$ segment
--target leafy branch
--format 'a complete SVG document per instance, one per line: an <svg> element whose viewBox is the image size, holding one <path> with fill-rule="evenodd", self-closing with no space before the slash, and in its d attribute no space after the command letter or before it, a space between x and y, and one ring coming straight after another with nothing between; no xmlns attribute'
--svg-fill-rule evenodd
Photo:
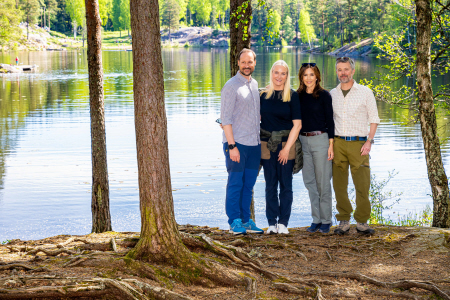
<svg viewBox="0 0 450 300"><path fill-rule="evenodd" d="M249 16L246 15L246 11L251 4L251 0L247 0L242 3L235 11L231 13L231 18L236 18L237 21L235 25L237 27L242 26L243 30L243 36L242 38L245 42L249 37L248 30L249 32L249 25L253 18L251 15ZM268 6L264 0L258 0L256 8L263 8L267 13L267 19L265 29L266 34L269 38L269 43L273 44L274 40L279 37L279 32L275 32L271 30L274 25L274 10L268 7ZM261 36L263 42L265 40L264 36Z"/></svg>

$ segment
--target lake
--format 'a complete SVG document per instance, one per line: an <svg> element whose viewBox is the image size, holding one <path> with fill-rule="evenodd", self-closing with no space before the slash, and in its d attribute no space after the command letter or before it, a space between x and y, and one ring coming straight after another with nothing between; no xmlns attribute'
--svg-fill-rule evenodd
<svg viewBox="0 0 450 300"><path fill-rule="evenodd" d="M22 64L36 64L40 67L36 73L8 74L1 76L0 102L0 242L9 239L35 239L62 234L89 234L91 229L91 164L88 75L86 50L61 52L13 52L0 54L0 63L12 63L18 55ZM221 142L221 130L214 121L220 116L220 90L230 77L228 51L224 49L163 49L164 77L172 185L176 219L179 224L207 225L228 228L224 205L226 180L227 176ZM107 147L112 224L114 231L140 231L140 222L132 86L132 51L103 51ZM380 102L378 106L381 121L371 153L371 171L380 180L388 177L388 172L395 169L398 173L384 190L402 194L400 203L389 212L395 221L397 214L403 215L409 212L419 212L428 204L432 204L420 128L418 124L401 125L412 113ZM295 48L262 48L257 50L257 64L254 75L260 86L268 84L270 67L277 59L284 59L291 68L291 84L298 88L297 72L302 62L316 62L322 72L323 86L329 90L338 84L334 71L335 58L325 55L302 54ZM289 227L306 226L311 222L309 198L300 173L294 176L294 201ZM268 227L265 216L264 179L261 173L255 186L256 223L263 227ZM374 77L384 62L373 58L362 58L357 60L355 79ZM449 137L445 112L440 112L438 122L441 138ZM449 145L446 141L441 147L447 172L449 165ZM445 82L446 78L438 77L436 83Z"/></svg>

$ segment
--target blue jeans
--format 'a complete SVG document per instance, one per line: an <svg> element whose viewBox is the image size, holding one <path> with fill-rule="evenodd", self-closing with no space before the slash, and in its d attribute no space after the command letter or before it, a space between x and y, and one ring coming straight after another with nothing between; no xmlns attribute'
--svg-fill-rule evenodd
<svg viewBox="0 0 450 300"><path fill-rule="evenodd" d="M266 197L266 216L268 220L269 226L276 225L277 221L280 224L287 226L289 221L293 200L293 191L292 187L293 171L295 160L288 160L286 164L282 165L278 160L279 153L282 149L282 144L280 143L276 152L270 152L270 159L261 159L264 170L264 174L266 185L265 193ZM280 187L280 191L278 196L278 184Z"/></svg>
<svg viewBox="0 0 450 300"><path fill-rule="evenodd" d="M261 145L253 146L247 146L237 143L235 143L240 153L240 162L238 163L231 160L229 154L228 143L224 143L223 147L228 175L228 180L226 190L226 201L225 206L229 224L231 225L235 219L241 218L243 223L249 222L250 216L250 208L252 197L252 192L258 173L261 156Z"/></svg>

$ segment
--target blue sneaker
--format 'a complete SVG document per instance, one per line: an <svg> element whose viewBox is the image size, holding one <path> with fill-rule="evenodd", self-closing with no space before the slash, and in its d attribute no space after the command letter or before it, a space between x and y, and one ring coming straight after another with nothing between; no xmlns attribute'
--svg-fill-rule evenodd
<svg viewBox="0 0 450 300"><path fill-rule="evenodd" d="M319 229L319 232L324 233L329 233L331 225L333 224L330 223L328 224L322 224Z"/></svg>
<svg viewBox="0 0 450 300"><path fill-rule="evenodd" d="M242 224L242 225L245 229L247 233L256 233L263 234L264 232L265 231L259 228L258 228L252 219L248 219L250 220L246 223Z"/></svg>
<svg viewBox="0 0 450 300"><path fill-rule="evenodd" d="M235 235L246 234L247 232L245 228L243 227L242 220L238 218L237 220L236 218L230 226L230 233L232 233Z"/></svg>
<svg viewBox="0 0 450 300"><path fill-rule="evenodd" d="M319 230L319 228L323 225L320 223L311 223L311 226L308 228L307 229L308 232L313 233Z"/></svg>

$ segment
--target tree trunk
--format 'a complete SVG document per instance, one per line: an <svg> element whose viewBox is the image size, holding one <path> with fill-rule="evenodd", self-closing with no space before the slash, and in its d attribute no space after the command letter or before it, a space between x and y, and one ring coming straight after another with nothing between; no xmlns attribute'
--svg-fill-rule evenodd
<svg viewBox="0 0 450 300"><path fill-rule="evenodd" d="M141 234L140 239L134 250L129 253L130 257L143 260L166 262L176 265L191 260L190 253L182 242L175 221L169 163L169 156L167 134L167 123L164 100L164 84L160 37L159 10L153 8L158 7L158 0L130 0L133 65L133 83L136 139L141 220Z"/></svg>
<svg viewBox="0 0 450 300"><path fill-rule="evenodd" d="M416 0L417 34L417 77L419 108L419 115L428 172L428 176L432 191L433 201L433 227L450 228L450 204L448 182L446 174L443 165L437 129L436 119L431 81L431 60L430 56L431 46L431 31L432 15L431 0Z"/></svg>
<svg viewBox="0 0 450 300"><path fill-rule="evenodd" d="M237 73L238 69L237 60L238 62L238 56L241 50L245 48L250 48L251 30L251 22L249 18L252 14L251 4L249 4L245 11L244 19L249 20L247 31L248 36L244 41L243 38L244 29L242 24L239 24L238 28L236 28L237 19L235 17L231 17L231 14L236 11L237 8L243 4L247 0L230 0L230 20L229 24L230 32L230 60L231 76L233 76Z"/></svg>
<svg viewBox="0 0 450 300"><path fill-rule="evenodd" d="M88 59L89 83L91 130L92 171L92 232L103 232L112 230L109 202L109 189L107 165L106 135L105 130L104 102L103 79L101 44L101 21L99 12L98 1L94 0L85 0L86 21L87 31L87 41L88 47L87 51Z"/></svg>

